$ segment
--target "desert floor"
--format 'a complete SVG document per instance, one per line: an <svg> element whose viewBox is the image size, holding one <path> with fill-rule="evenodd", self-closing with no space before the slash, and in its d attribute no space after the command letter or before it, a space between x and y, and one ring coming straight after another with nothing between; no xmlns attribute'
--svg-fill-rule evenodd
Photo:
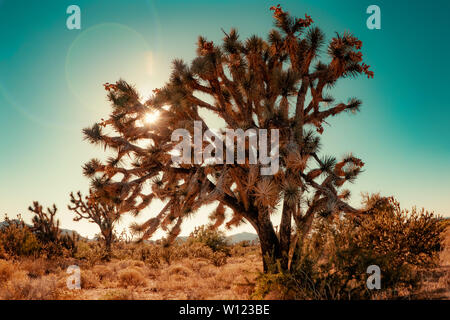
<svg viewBox="0 0 450 320"><path fill-rule="evenodd" d="M81 290L69 290L66 283L69 276L66 272L68 266L80 262L67 259L54 260L34 259L23 259L16 261L0 260L0 299L99 299L114 300L137 299L249 299L254 291L257 277L262 270L261 258L258 246L242 247L238 246L232 250L232 254L225 263L218 263L211 259L190 257L163 261L157 265L145 263L137 259L115 259L106 263L87 264L83 262L80 264L81 278ZM414 299L450 299L450 227L446 231L445 249L441 254L441 266L430 272L424 277L422 290L413 296Z"/></svg>

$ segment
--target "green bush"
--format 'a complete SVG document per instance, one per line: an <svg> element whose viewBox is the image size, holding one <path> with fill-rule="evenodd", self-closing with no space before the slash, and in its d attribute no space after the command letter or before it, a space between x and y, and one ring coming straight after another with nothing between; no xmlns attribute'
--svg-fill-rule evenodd
<svg viewBox="0 0 450 320"><path fill-rule="evenodd" d="M2 248L0 251L2 251L8 255L13 256L38 256L41 252L43 248L42 244L39 241L36 236L27 225L23 221L19 215L16 220L10 220L6 215L5 217L4 224L0 231L0 244Z"/></svg>
<svg viewBox="0 0 450 320"><path fill-rule="evenodd" d="M197 227L190 235L188 239L188 244L191 244L197 242L201 243L212 249L214 253L215 252L220 251L225 253L228 255L230 251L226 238L224 233L218 230L209 227L204 225L203 226Z"/></svg>
<svg viewBox="0 0 450 320"><path fill-rule="evenodd" d="M92 266L101 261L104 255L104 250L102 246L99 242L95 241L91 242L83 241L79 241L77 244L77 250L74 254L74 258L85 261L87 264Z"/></svg>
<svg viewBox="0 0 450 320"><path fill-rule="evenodd" d="M312 234L299 246L289 272L277 272L260 275L258 288L255 293L255 297L263 297L270 292L275 293L279 298L290 299L361 299L406 297L420 286L420 273L438 265L438 255L441 250L441 236L444 230L441 220L430 213L413 208L411 212L400 209L399 203L392 198L382 198L378 194L370 197L366 196L365 203L369 209L366 215L357 217L342 217L334 220L322 219L314 227ZM370 290L366 288L367 268L371 265L378 265L381 271L381 290ZM281 269L274 266L274 270Z"/></svg>

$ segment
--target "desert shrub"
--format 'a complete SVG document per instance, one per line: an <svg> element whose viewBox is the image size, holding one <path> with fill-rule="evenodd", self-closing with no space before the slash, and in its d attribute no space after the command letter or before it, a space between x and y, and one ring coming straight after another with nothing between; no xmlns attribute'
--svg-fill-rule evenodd
<svg viewBox="0 0 450 320"><path fill-rule="evenodd" d="M126 243L122 241L116 241L111 244L112 252L111 256L114 258L121 260L126 259L138 259L138 256L139 246L135 244L132 244Z"/></svg>
<svg viewBox="0 0 450 320"><path fill-rule="evenodd" d="M187 247L187 252L189 257L196 258L201 258L210 259L213 253L213 250L208 246L203 243L199 242L194 242Z"/></svg>
<svg viewBox="0 0 450 320"><path fill-rule="evenodd" d="M55 274L62 270L66 270L66 266L70 265L64 261L52 260L41 258L23 258L20 262L20 268L25 271L30 278L37 278L46 275L51 274Z"/></svg>
<svg viewBox="0 0 450 320"><path fill-rule="evenodd" d="M254 291L255 289L255 282L250 279L245 275L243 274L239 274L234 280L231 287L234 294L241 298L239 299L249 299Z"/></svg>
<svg viewBox="0 0 450 320"><path fill-rule="evenodd" d="M207 252L212 252L211 249L202 244L198 243L181 243L175 242L169 246L165 245L157 246L158 250L155 250L155 254L159 254L163 261L170 265L175 261L186 258L191 257L196 257L194 252L196 247L200 246L210 251Z"/></svg>
<svg viewBox="0 0 450 320"><path fill-rule="evenodd" d="M231 256L236 257L242 257L256 248L258 251L260 247L256 246L250 246L252 245L247 246L245 241L244 241L242 242L241 242L232 246L231 247Z"/></svg>
<svg viewBox="0 0 450 320"><path fill-rule="evenodd" d="M127 289L117 289L109 291L105 294L105 295L100 298L100 300L132 300L133 298L133 293L131 290Z"/></svg>
<svg viewBox="0 0 450 320"><path fill-rule="evenodd" d="M251 241L247 240L242 240L244 241L241 241L237 244L240 246L245 248L248 247L252 246L252 245Z"/></svg>
<svg viewBox="0 0 450 320"><path fill-rule="evenodd" d="M38 300L55 299L58 297L57 282L57 278L54 274L36 279L31 279L23 272L16 272L12 278L0 289L0 299L9 300Z"/></svg>
<svg viewBox="0 0 450 320"><path fill-rule="evenodd" d="M104 250L100 243L96 241L91 242L83 241L79 241L77 245L77 250L74 254L74 258L85 261L88 265L92 266L102 260L104 256Z"/></svg>
<svg viewBox="0 0 450 320"><path fill-rule="evenodd" d="M224 233L216 229L211 228L207 226L203 225L204 226L196 227L195 229L190 235L188 239L188 243L191 244L197 242L201 243L211 248L214 252L219 251L229 254L229 249L227 241Z"/></svg>
<svg viewBox="0 0 450 320"><path fill-rule="evenodd" d="M191 275L192 273L190 269L185 266L181 264L177 264L170 267L169 268L167 271L169 275L181 275L187 277Z"/></svg>
<svg viewBox="0 0 450 320"><path fill-rule="evenodd" d="M8 255L5 250L2 242L1 235L0 237L0 259L7 259L9 258Z"/></svg>
<svg viewBox="0 0 450 320"><path fill-rule="evenodd" d="M84 289L88 289L97 288L99 285L99 279L98 274L90 270L82 270L80 274L81 278L81 288Z"/></svg>
<svg viewBox="0 0 450 320"><path fill-rule="evenodd" d="M438 255L442 248L442 235L445 229L441 222L442 219L423 209L419 211L415 207L410 211L401 209L399 204L394 198L381 198L378 194L371 197L366 196L365 202L369 204L374 201L383 203L387 209L377 210L368 216L350 223L349 228L355 228L353 241L353 245L364 250L370 250L379 255L388 257L392 265L399 266L406 264L427 268L436 266Z"/></svg>
<svg viewBox="0 0 450 320"><path fill-rule="evenodd" d="M119 281L121 286L126 287L131 286L135 287L140 286L144 286L146 283L145 277L143 275L137 268L131 267L133 268L128 268L120 271L118 274Z"/></svg>
<svg viewBox="0 0 450 320"><path fill-rule="evenodd" d="M125 259L127 260L121 260L116 263L116 266L118 270L125 269L129 267L143 267L144 265L144 263L142 261L130 259Z"/></svg>
<svg viewBox="0 0 450 320"><path fill-rule="evenodd" d="M5 260L0 260L0 286L4 283L10 279L13 274L15 270L14 262Z"/></svg>
<svg viewBox="0 0 450 320"><path fill-rule="evenodd" d="M203 259L199 258L189 258L184 260L183 259L183 263L190 268L193 272L198 273L204 267L212 267L208 262Z"/></svg>
<svg viewBox="0 0 450 320"><path fill-rule="evenodd" d="M16 220L10 220L6 215L5 217L4 224L0 231L0 243L2 247L3 252L11 256L38 256L43 248L42 244L41 244L36 236L26 224L25 224L19 215Z"/></svg>
<svg viewBox="0 0 450 320"><path fill-rule="evenodd" d="M46 269L41 259L37 259L35 260L26 260L21 262L21 269L22 269L27 272L28 277L33 278L37 278L42 276L46 273Z"/></svg>
<svg viewBox="0 0 450 320"><path fill-rule="evenodd" d="M104 282L102 281L108 280L110 281L114 279L116 275L115 274L111 269L104 265L97 265L93 267L92 272L96 274L100 282Z"/></svg>
<svg viewBox="0 0 450 320"><path fill-rule="evenodd" d="M163 248L161 252L161 258L169 265L171 265L172 261L176 258L176 248L175 248L172 246L167 247L167 246Z"/></svg>
<svg viewBox="0 0 450 320"><path fill-rule="evenodd" d="M160 256L161 247L156 245L141 242L135 243L129 243L122 241L117 241L113 243L112 250L112 254L114 258L121 260L138 260L150 263L150 260L154 259L156 256Z"/></svg>
<svg viewBox="0 0 450 320"><path fill-rule="evenodd" d="M44 255L45 257L53 259L54 258L63 256L67 257L71 257L74 256L76 249L76 243L71 241L72 240L68 240L68 242L67 243L59 242L51 242L43 243L40 241L42 248L41 252L41 256ZM70 237L69 237L65 238L66 239L70 239Z"/></svg>
<svg viewBox="0 0 450 320"><path fill-rule="evenodd" d="M181 242L175 242L170 246L172 254L172 260L177 260L187 258L191 256L191 243L185 242L179 243ZM161 248L162 252L166 249L163 245Z"/></svg>
<svg viewBox="0 0 450 320"><path fill-rule="evenodd" d="M270 273L260 275L255 297L263 297L270 293L281 299L367 299L381 297L394 298L411 294L420 284L420 273L436 266L441 248L441 236L443 229L439 218L423 210L419 212L414 207L411 212L400 209L399 203L392 198L383 198L376 195L366 198L365 202L371 209L367 215L359 217L341 217L334 221L324 218L317 223L310 237L299 245L289 272L282 272L275 264ZM367 268L371 265L378 265L381 271L381 290L370 290L366 288Z"/></svg>
<svg viewBox="0 0 450 320"><path fill-rule="evenodd" d="M200 265L198 271L195 272L198 272L200 277L204 279L214 277L218 273L218 269L208 264L206 265Z"/></svg>
<svg viewBox="0 0 450 320"><path fill-rule="evenodd" d="M258 278L256 290L251 297L260 299L268 296L273 299L295 299L297 300L312 299L316 300L321 299L338 299L341 297L334 291L340 291L335 288L336 284L331 277L335 274L335 270L331 269L328 264L320 265L318 258L306 245L299 246L299 258L289 272L285 272L280 268L275 265L270 266L270 272L266 273L261 273Z"/></svg>
<svg viewBox="0 0 450 320"><path fill-rule="evenodd" d="M444 229L450 228L450 218L444 218L443 220L442 218L441 225L442 225Z"/></svg>
<svg viewBox="0 0 450 320"><path fill-rule="evenodd" d="M154 249L153 248L153 253L154 257L152 259L161 259L170 265L175 261L181 260L186 258L195 259L207 259L213 264L217 266L221 266L226 264L229 254L230 250L223 250L213 251L211 247L202 242L198 241L188 241L184 243L175 243L170 246L165 246L159 247L159 251Z"/></svg>
<svg viewBox="0 0 450 320"><path fill-rule="evenodd" d="M73 256L76 249L77 236L59 235L59 227L56 237L54 229L49 234L45 233L46 228L39 226L41 220L35 216L33 220L34 226L27 226L19 214L15 220L10 220L6 215L4 224L0 231L0 256L38 256L56 257L59 256Z"/></svg>
<svg viewBox="0 0 450 320"><path fill-rule="evenodd" d="M137 254L141 261L142 261L147 265L153 268L155 268L159 266L161 262L161 248L157 246L141 246L138 250Z"/></svg>
<svg viewBox="0 0 450 320"><path fill-rule="evenodd" d="M212 262L214 266L219 267L225 265L227 262L227 256L224 252L218 251L216 252L214 252L211 257L211 262Z"/></svg>

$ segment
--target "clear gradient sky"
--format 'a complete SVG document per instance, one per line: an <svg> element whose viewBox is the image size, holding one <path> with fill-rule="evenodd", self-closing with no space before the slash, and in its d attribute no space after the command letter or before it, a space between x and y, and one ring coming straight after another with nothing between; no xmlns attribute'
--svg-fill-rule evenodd
<svg viewBox="0 0 450 320"><path fill-rule="evenodd" d="M299 16L311 15L316 25L323 28L329 40L336 32L351 31L362 40L365 60L375 72L375 79L362 78L340 82L333 92L337 100L355 96L364 100L362 111L356 115L342 115L331 120L323 136L323 151L338 156L352 151L366 162L365 171L351 188L355 205L360 202L360 191L375 192L396 196L404 208L416 205L450 217L450 113L449 100L445 95L450 87L450 18L450 2L446 0L417 1L397 0L341 0L249 1L222 0L218 1L182 0L151 1L101 0L0 0L0 214L8 213L11 218L20 212L27 222L32 217L26 209L34 199L45 205L57 204L62 227L75 229L83 235L91 236L98 231L93 224L73 222L71 213L66 209L70 191L88 191L88 180L82 176L81 165L93 157L105 158L103 151L82 140L81 129L105 117L110 111L102 84L123 78L136 85L144 98L168 79L171 61L178 56L188 61L194 57L196 37L201 34L217 43L223 36L221 29L238 28L242 37L257 34L264 37L273 26L269 6L281 3L284 9ZM67 30L66 25L66 8L73 3L81 7L82 30ZM381 30L369 30L366 26L366 8L373 3L381 8ZM203 224L208 210L203 210L196 220L188 221L182 235L188 234L195 224ZM141 219L145 219L159 207L155 206L143 211ZM245 226L234 231L251 231L251 227ZM124 219L122 227L130 220Z"/></svg>

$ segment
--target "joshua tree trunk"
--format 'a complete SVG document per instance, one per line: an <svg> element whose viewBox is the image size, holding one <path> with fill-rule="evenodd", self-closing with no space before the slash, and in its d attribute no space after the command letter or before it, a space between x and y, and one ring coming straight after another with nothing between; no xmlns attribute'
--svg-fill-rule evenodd
<svg viewBox="0 0 450 320"><path fill-rule="evenodd" d="M281 221L280 224L280 239L281 261L281 267L284 271L288 269L289 259L289 251L291 243L291 230L292 216L292 212L290 207L288 207L286 203L284 203Z"/></svg>
<svg viewBox="0 0 450 320"><path fill-rule="evenodd" d="M274 230L272 223L268 214L266 212L262 213L259 213L258 222L258 229L256 230L260 241L261 250L263 261L264 272L268 272L270 268L274 266L277 262L277 260L282 260L282 254L279 240ZM273 272L277 272L278 270L274 268Z"/></svg>
<svg viewBox="0 0 450 320"><path fill-rule="evenodd" d="M113 237L112 232L105 235L104 234L105 246L105 254L104 258L107 262L108 261L111 259L112 253L112 243Z"/></svg>

